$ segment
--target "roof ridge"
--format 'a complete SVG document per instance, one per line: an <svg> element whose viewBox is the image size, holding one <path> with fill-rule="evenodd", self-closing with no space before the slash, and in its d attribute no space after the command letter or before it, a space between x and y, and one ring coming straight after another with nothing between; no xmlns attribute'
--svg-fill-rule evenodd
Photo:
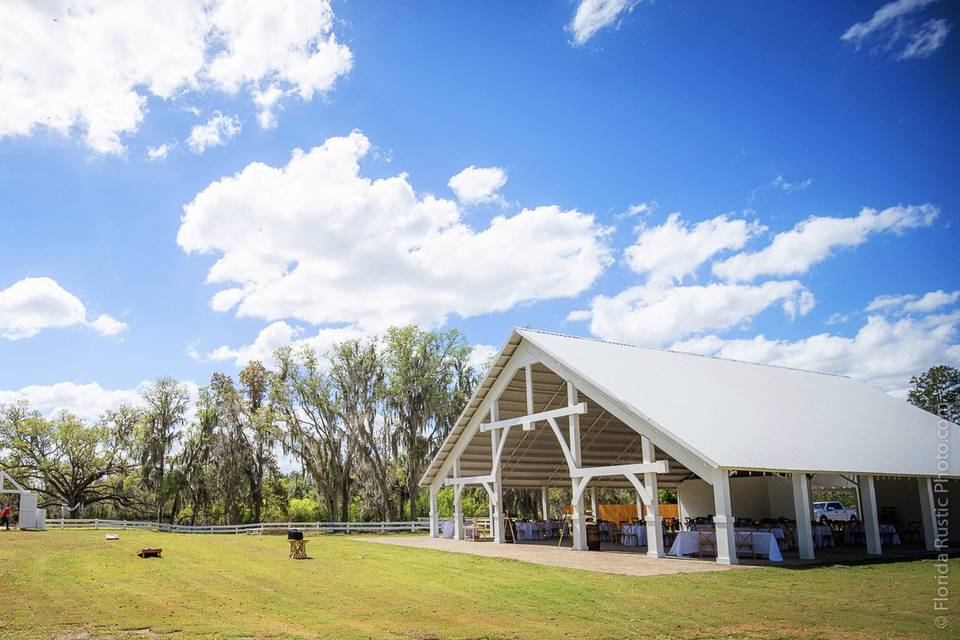
<svg viewBox="0 0 960 640"><path fill-rule="evenodd" d="M573 335L552 331L548 331L526 327L515 327L516 332L531 332L560 337L608 344L646 350L663 352L686 356L702 358L734 363L773 368L804 373L835 377L845 379L854 379L850 376L782 365L770 364L717 356L713 356L671 349L638 345L619 341L607 340L599 338Z"/></svg>

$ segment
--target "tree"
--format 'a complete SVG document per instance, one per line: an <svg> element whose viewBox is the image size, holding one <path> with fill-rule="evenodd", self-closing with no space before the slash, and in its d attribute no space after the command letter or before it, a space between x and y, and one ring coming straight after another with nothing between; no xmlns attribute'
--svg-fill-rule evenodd
<svg viewBox="0 0 960 640"><path fill-rule="evenodd" d="M455 329L444 333L426 331L413 326L388 329L385 354L387 369L387 405L396 424L394 436L406 459L406 487L411 519L416 519L420 477L431 450L437 446L455 419L450 417L461 409L460 398L451 399L458 386L464 386L457 371L463 370L470 355L471 349L464 335ZM464 389L456 393L462 397Z"/></svg>
<svg viewBox="0 0 960 640"><path fill-rule="evenodd" d="M347 519L352 489L355 451L355 440L350 437L342 421L330 378L323 372L318 356L312 348L306 347L296 352L287 347L278 350L276 355L279 365L276 382L272 389L276 411L284 426L283 446L285 451L296 457L313 480L326 508L327 517L333 520Z"/></svg>
<svg viewBox="0 0 960 640"><path fill-rule="evenodd" d="M927 372L911 378L911 388L908 395L908 401L917 406L956 424L960 422L960 370L946 365L938 365L930 368Z"/></svg>
<svg viewBox="0 0 960 640"><path fill-rule="evenodd" d="M127 407L105 414L96 426L89 426L76 416L64 411L51 420L30 409L25 402L4 408L0 417L0 446L7 451L7 462L14 474L48 499L47 504L65 505L72 516L76 516L84 507L104 502L132 506L135 500L123 488L124 477L134 465L129 455L132 435L140 416L138 411Z"/></svg>
<svg viewBox="0 0 960 640"><path fill-rule="evenodd" d="M391 461L389 456L391 435L388 424L383 419L382 409L384 398L384 371L376 339L362 340L349 340L334 347L328 356L331 364L330 379L336 402L336 409L346 428L348 436L358 451L374 484L378 488L383 518L393 520L393 507L390 488Z"/></svg>
<svg viewBox="0 0 960 640"><path fill-rule="evenodd" d="M181 436L181 430L185 423L190 399L188 389L169 376L159 379L144 391L143 396L145 407L138 439L140 444L141 481L146 489L155 493L155 515L158 520L162 519L168 488L165 484L169 456L174 445Z"/></svg>

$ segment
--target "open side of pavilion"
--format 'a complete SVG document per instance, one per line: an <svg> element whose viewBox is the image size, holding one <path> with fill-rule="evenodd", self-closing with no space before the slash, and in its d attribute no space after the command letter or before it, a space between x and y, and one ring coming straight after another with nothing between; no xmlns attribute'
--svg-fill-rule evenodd
<svg viewBox="0 0 960 640"><path fill-rule="evenodd" d="M734 518L785 517L795 521L799 559L815 559L811 484L846 484L856 488L867 554L883 555L880 515L882 507L893 506L922 523L922 542L929 552L946 543L946 531L960 532L960 522L944 508L943 492L956 494L960 427L847 377L566 336L519 328L510 337L420 481L430 492L430 537L439 537L438 492L447 485L454 489L454 539L465 539L460 496L464 486L481 485L488 495L494 543L504 543L503 488L540 489L546 515L548 487L563 487L572 493L572 549L587 550L585 495L597 486L630 489L646 509L647 556L665 556L657 489L677 488L681 517L713 516L718 564L737 564Z"/></svg>

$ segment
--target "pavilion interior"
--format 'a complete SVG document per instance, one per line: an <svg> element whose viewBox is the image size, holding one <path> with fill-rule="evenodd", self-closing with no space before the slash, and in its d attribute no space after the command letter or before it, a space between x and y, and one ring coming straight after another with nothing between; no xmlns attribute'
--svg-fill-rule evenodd
<svg viewBox="0 0 960 640"><path fill-rule="evenodd" d="M531 430L516 426L509 430L502 454L501 477L504 492L517 489L538 490L544 486L569 492L571 484L568 468L555 433L544 421ZM588 412L580 417L582 465L586 467L616 465L642 462L641 436L581 391L577 400L587 404ZM741 470L731 477L731 501L735 517L759 520L765 518L796 518L790 476ZM677 489L681 523L689 517L710 517L714 514L713 487L676 460L666 451L656 448L656 459L669 461L669 473L657 475L659 489ZM916 480L912 478L878 478L875 485L881 518L887 516L906 524L920 520L920 504ZM568 406L566 380L538 362L532 366L533 413ZM489 432L477 432L460 457L460 476L482 476L489 473L492 465L491 437ZM522 367L513 377L499 398L499 420L528 415L525 373ZM814 475L811 484L813 492L823 488L846 489L856 498L855 486L850 477ZM597 477L589 486L600 489L621 489L633 492L629 481L623 476ZM960 536L960 508L951 512L951 538ZM951 493L960 505L960 482L950 481ZM567 437L567 417L557 420L563 434ZM528 504L539 504L534 497ZM537 516L533 513L513 515ZM585 501L589 510L589 496Z"/></svg>

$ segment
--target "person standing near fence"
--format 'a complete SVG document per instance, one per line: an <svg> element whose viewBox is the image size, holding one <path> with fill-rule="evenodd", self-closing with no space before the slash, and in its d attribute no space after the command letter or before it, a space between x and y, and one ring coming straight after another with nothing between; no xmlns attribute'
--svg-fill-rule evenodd
<svg viewBox="0 0 960 640"><path fill-rule="evenodd" d="M10 519L12 514L12 510L9 506L5 506L0 513L0 526L5 526L7 531L11 530L10 529Z"/></svg>

